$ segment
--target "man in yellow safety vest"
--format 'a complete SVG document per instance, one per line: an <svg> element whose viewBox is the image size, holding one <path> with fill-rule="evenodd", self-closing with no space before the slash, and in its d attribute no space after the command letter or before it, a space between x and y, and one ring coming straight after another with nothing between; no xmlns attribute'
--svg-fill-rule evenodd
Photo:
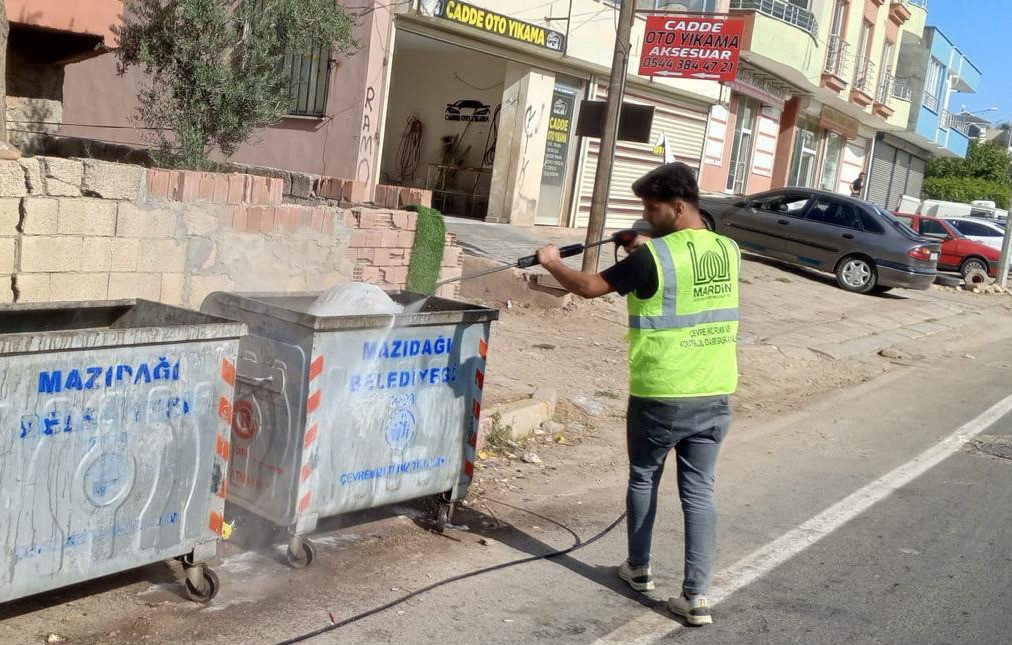
<svg viewBox="0 0 1012 645"><path fill-rule="evenodd" d="M699 190L692 170L683 163L661 165L635 182L632 190L642 201L653 239L640 238L627 249L631 255L599 274L585 273L565 266L553 245L538 250L538 260L567 290L589 299L615 291L628 297L630 392L627 416L627 442L630 464L627 495L628 557L617 574L637 592L655 589L649 560L658 489L666 458L673 448L677 458L677 479L684 520L685 543L683 593L668 600L669 609L693 626L713 623L705 595L710 581L716 526L714 474L719 448L730 426L729 396L736 391L740 252L734 241L709 231L698 209Z"/></svg>

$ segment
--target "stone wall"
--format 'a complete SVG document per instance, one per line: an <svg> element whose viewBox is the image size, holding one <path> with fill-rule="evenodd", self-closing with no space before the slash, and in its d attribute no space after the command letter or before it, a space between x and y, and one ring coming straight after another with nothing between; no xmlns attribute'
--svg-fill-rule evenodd
<svg viewBox="0 0 1012 645"><path fill-rule="evenodd" d="M10 274L10 289L0 289L0 300L7 302L37 302L141 297L198 308L206 295L213 290L264 291L322 290L351 279L355 274L392 289L403 288L414 237L412 225L414 214L401 211L348 211L330 203L284 204L280 180L249 175L172 171L96 161L34 156L14 162L0 162L0 275ZM445 276L459 275L460 266L447 267ZM447 260L457 257L451 248Z"/></svg>

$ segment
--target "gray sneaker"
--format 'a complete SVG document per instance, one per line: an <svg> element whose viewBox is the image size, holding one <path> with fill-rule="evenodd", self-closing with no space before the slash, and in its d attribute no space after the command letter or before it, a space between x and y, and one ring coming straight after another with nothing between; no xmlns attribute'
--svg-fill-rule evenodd
<svg viewBox="0 0 1012 645"><path fill-rule="evenodd" d="M675 615L684 618L690 626L695 626L711 625L713 621L710 612L706 597L703 595L694 595L691 599L682 594L668 599L668 607Z"/></svg>
<svg viewBox="0 0 1012 645"><path fill-rule="evenodd" d="M624 561L618 570L619 577L629 585L633 590L641 592L654 590L655 586L649 565L633 568L628 561Z"/></svg>

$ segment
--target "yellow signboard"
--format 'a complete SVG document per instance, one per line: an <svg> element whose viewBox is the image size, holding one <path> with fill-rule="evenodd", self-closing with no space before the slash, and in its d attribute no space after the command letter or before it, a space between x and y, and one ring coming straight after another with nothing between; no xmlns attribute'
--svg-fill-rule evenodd
<svg viewBox="0 0 1012 645"><path fill-rule="evenodd" d="M520 42L541 47L561 53L565 51L565 37L562 33L536 25L518 20L456 0L443 0L440 10L437 15L451 21Z"/></svg>

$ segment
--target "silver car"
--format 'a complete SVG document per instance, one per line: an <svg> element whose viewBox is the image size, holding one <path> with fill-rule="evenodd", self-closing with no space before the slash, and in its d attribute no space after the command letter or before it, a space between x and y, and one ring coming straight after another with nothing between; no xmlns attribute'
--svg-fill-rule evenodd
<svg viewBox="0 0 1012 645"><path fill-rule="evenodd" d="M757 194L743 198L701 198L701 212L710 228L737 241L743 250L802 266L835 274L838 285L845 290L859 293L882 292L894 288L927 289L936 277L940 246L938 241L922 237L883 210L867 202L834 193L801 188L785 188Z"/></svg>

